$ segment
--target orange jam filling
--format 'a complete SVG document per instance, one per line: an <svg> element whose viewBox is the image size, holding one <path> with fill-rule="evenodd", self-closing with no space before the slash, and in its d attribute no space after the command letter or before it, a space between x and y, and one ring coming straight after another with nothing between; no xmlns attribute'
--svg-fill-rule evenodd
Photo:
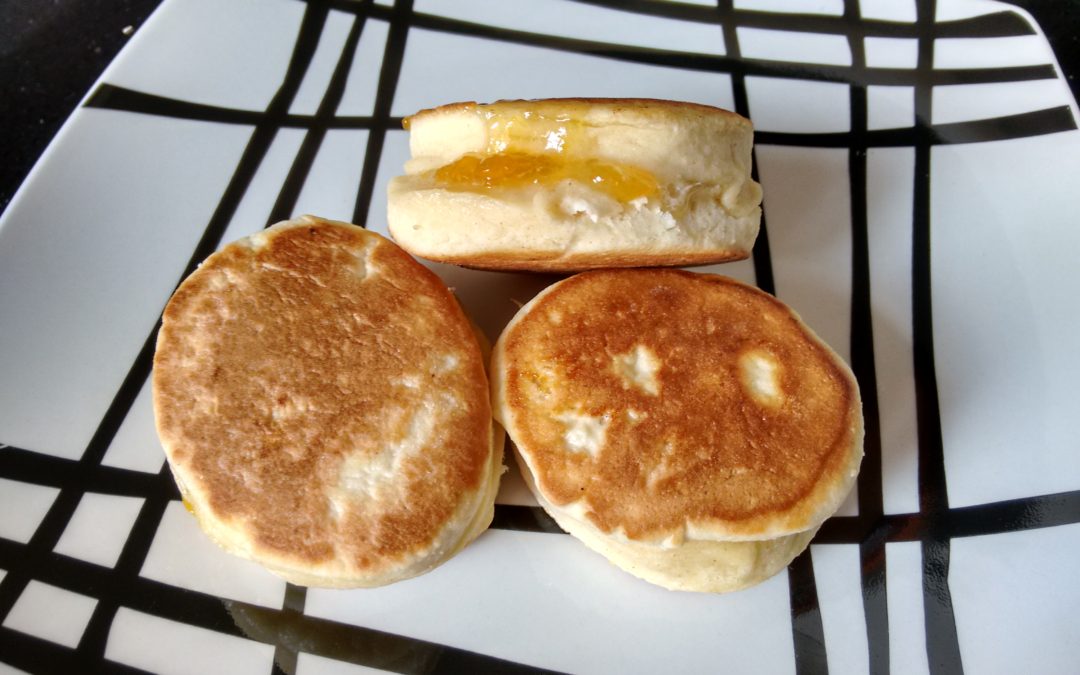
<svg viewBox="0 0 1080 675"><path fill-rule="evenodd" d="M587 126L565 114L550 115L530 107L528 102L474 106L473 111L485 122L489 142L483 152L467 154L434 172L435 181L452 189L475 191L534 186L549 186L565 180L580 182L621 202L626 202L643 197L652 198L659 196L660 190L656 177L649 171L630 165L605 161L589 157L595 150L595 143L587 132Z"/></svg>
<svg viewBox="0 0 1080 675"><path fill-rule="evenodd" d="M182 498L182 503L184 507L189 513L194 514L195 512L194 508L190 502L186 498Z"/></svg>
<svg viewBox="0 0 1080 675"><path fill-rule="evenodd" d="M517 152L507 152L493 155L468 154L435 171L435 177L438 182L458 189L483 190L551 185L564 180L573 180L590 186L621 202L626 202L643 197L654 197L660 194L656 179L650 172L632 166L609 163L594 159L569 159L557 154L533 154Z"/></svg>

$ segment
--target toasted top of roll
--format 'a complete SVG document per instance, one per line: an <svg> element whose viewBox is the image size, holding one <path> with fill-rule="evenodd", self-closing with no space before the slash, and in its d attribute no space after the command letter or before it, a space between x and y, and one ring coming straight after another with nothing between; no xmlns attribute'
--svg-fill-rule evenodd
<svg viewBox="0 0 1080 675"><path fill-rule="evenodd" d="M456 552L489 525L501 464L501 439L493 434L483 357L470 323L444 283L391 242L359 227L305 216L232 243L208 258L178 289L165 310L154 361L153 394L158 432L180 490L205 531L227 550L258 562L296 584L330 586L374 586L426 572Z"/></svg>
<svg viewBox="0 0 1080 675"><path fill-rule="evenodd" d="M747 257L759 229L761 190L751 176L752 124L735 113L698 104L646 99L551 99L531 101L503 101L491 104L457 103L419 112L406 120L412 157L406 165L406 175L394 179L389 186L388 223L395 240L412 253L426 258L481 268L562 271L607 267L671 265L716 262Z"/></svg>
<svg viewBox="0 0 1080 675"><path fill-rule="evenodd" d="M492 371L494 411L515 442L539 493L564 516L586 522L601 532L625 540L675 547L687 540L726 541L762 540L810 530L834 513L853 485L862 456L862 418L858 389L850 370L791 310L770 295L726 277L669 270L610 270L584 273L554 284L525 306L511 322L495 346Z"/></svg>

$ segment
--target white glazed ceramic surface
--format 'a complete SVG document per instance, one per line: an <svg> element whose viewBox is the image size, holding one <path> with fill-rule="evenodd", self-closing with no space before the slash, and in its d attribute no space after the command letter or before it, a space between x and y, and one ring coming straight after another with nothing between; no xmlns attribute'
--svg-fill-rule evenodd
<svg viewBox="0 0 1080 675"><path fill-rule="evenodd" d="M409 2L167 0L108 69L41 159L0 221L0 660L19 669L67 672L103 662L162 672L296 673L556 670L592 673L725 672L1012 672L1069 673L1080 661L1075 619L1080 594L1073 567L1080 554L1080 421L1076 406L1080 226L1080 143L1076 107L1037 25L1009 6L976 0L750 1L710 3L430 0ZM623 95L694 101L739 110L756 123L756 165L765 193L765 227L752 260L707 268L759 285L793 306L855 368L867 405L867 458L857 491L791 568L756 588L726 596L672 593L636 580L551 527L513 470L504 478L494 527L456 558L428 575L378 590L337 591L295 588L209 544L176 498L153 427L148 380L157 317L177 282L217 246L301 212L355 222L385 234L385 189L408 155L399 117L447 101ZM476 272L432 264L490 338L552 277Z"/></svg>

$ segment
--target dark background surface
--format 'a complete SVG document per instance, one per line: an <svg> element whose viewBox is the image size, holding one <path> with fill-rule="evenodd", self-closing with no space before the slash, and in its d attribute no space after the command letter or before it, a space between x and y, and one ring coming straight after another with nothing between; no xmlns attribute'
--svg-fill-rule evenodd
<svg viewBox="0 0 1080 675"><path fill-rule="evenodd" d="M0 160L0 211L4 210L17 189L59 128L100 74L161 0L0 0L0 135L3 151ZM1074 96L1078 97L1077 71L1080 67L1080 0L1017 0L1011 3L1025 8L1033 15L1047 36L1067 77Z"/></svg>

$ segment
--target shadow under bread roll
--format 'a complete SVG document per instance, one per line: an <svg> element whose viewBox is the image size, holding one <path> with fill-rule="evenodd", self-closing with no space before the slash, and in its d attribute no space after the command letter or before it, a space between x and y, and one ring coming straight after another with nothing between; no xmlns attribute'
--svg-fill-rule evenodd
<svg viewBox="0 0 1080 675"><path fill-rule="evenodd" d="M502 431L492 421L482 347L460 305L439 278L385 238L353 225L304 216L234 242L209 257L176 291L165 310L154 361L153 396L157 429L179 489L203 530L227 551L255 561L296 585L354 587L383 585L429 571L454 555L489 526L502 466Z"/></svg>

